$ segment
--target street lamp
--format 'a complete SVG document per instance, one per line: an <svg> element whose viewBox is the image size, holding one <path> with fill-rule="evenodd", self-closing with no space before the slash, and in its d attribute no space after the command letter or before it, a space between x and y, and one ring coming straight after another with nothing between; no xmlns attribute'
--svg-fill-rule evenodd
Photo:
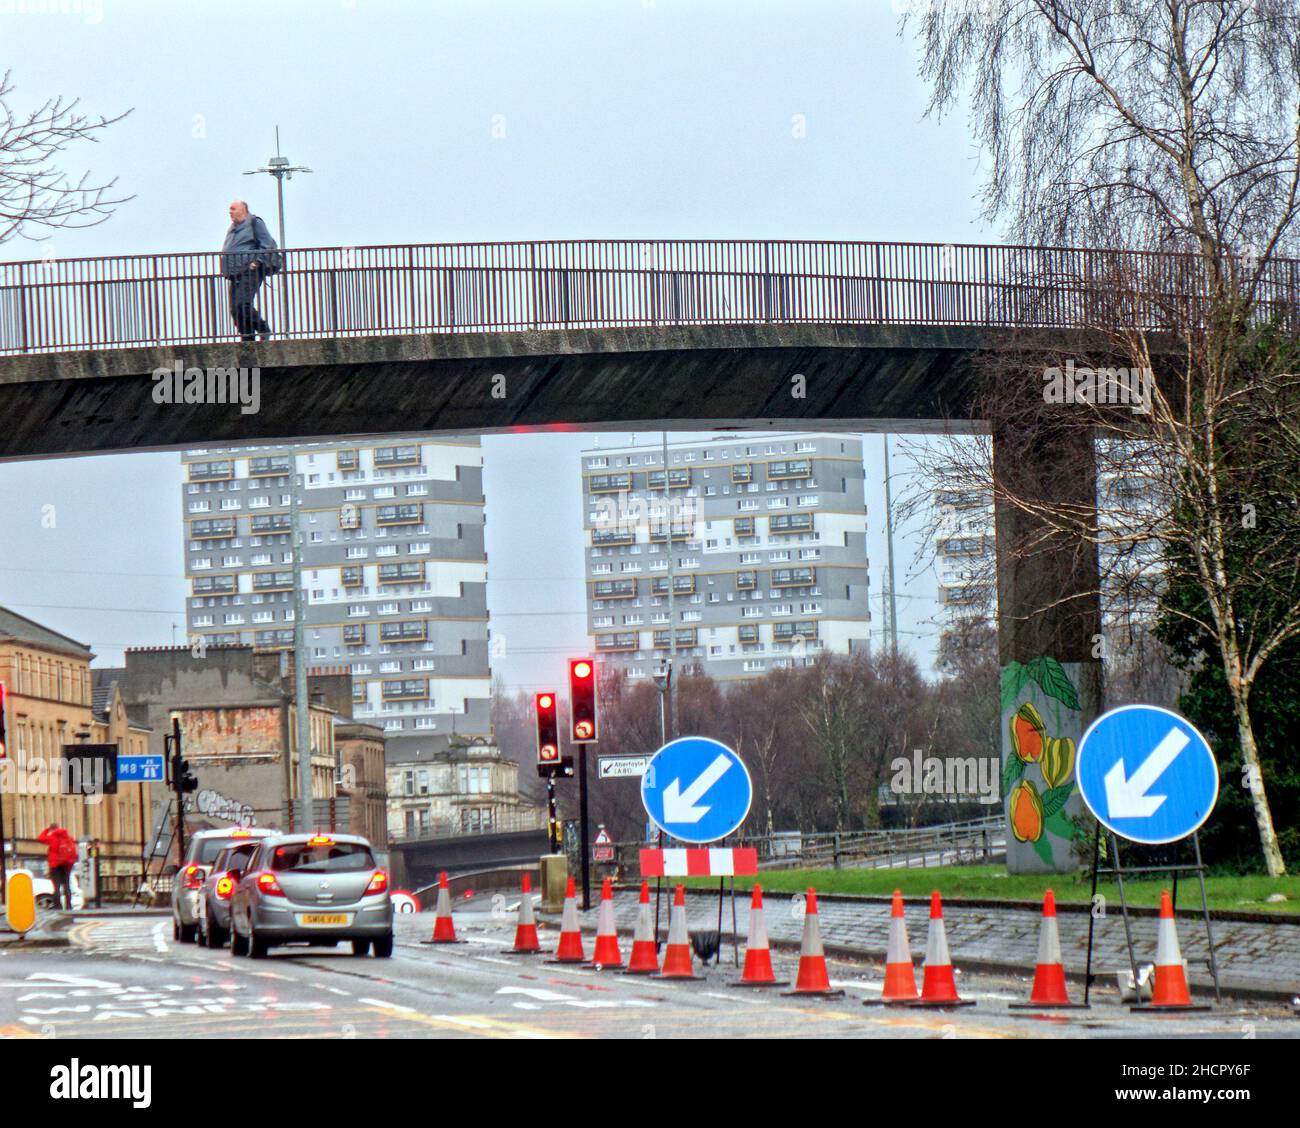
<svg viewBox="0 0 1300 1128"><path fill-rule="evenodd" d="M311 169L304 166L292 166L288 158L280 155L279 129L276 125L276 156L269 158L266 166L245 172L244 175L268 174L276 178L277 186L277 194L279 245L282 250L287 246L285 233L283 185L285 179L291 179L294 172L311 173Z"/></svg>
<svg viewBox="0 0 1300 1128"><path fill-rule="evenodd" d="M652 678L660 697L661 746L667 743L666 704L668 692L671 690L672 674L671 662L654 671Z"/></svg>

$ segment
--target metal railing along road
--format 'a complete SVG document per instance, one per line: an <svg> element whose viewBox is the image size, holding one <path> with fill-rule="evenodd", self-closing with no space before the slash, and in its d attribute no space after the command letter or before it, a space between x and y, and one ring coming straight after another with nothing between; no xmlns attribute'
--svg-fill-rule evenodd
<svg viewBox="0 0 1300 1128"><path fill-rule="evenodd" d="M522 811L511 811L497 812L489 819L476 822L467 822L457 819L443 819L433 820L420 827L390 836L392 843L407 843L440 839L542 830L546 824L545 811L530 809Z"/></svg>
<svg viewBox="0 0 1300 1128"><path fill-rule="evenodd" d="M798 323L1072 328L1122 325L1154 330L1171 326L1206 294L1200 258L1191 254L963 244L723 240L587 240L291 249L284 252L284 269L264 284L257 304L279 337L302 338L663 325ZM226 341L237 339L218 251L0 263L0 355ZM1255 294L1262 313L1296 324L1300 273L1295 260L1271 260Z"/></svg>

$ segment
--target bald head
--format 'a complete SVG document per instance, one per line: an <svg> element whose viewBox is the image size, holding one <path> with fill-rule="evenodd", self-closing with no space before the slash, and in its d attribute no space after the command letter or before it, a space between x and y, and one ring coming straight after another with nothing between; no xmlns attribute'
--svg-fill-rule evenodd
<svg viewBox="0 0 1300 1128"><path fill-rule="evenodd" d="M242 200L235 200L230 204L229 213L232 223L241 223L247 218L249 211L247 203Z"/></svg>

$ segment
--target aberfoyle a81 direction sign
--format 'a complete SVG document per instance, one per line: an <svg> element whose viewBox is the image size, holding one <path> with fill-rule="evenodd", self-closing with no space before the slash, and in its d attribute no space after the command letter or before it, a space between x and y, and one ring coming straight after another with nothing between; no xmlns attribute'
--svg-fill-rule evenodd
<svg viewBox="0 0 1300 1128"><path fill-rule="evenodd" d="M1146 844L1173 843L1193 833L1208 819L1217 799L1219 779L1216 761L1207 741L1190 723L1176 713L1156 706L1130 705L1114 709L1096 720L1083 735L1078 748L1076 774L1082 799L1097 819L1110 830L1131 841Z"/></svg>
<svg viewBox="0 0 1300 1128"><path fill-rule="evenodd" d="M713 842L728 835L743 823L752 802L752 784L747 768L735 752L718 741L702 737L684 737L664 745L652 758L643 775L641 788L643 804L652 821L673 838L692 843Z"/></svg>

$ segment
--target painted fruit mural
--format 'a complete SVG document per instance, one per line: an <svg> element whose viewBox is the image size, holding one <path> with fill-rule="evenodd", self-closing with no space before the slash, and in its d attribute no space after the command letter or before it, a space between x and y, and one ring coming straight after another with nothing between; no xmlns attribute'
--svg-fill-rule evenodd
<svg viewBox="0 0 1300 1128"><path fill-rule="evenodd" d="M1061 663L1048 655L1023 663L1013 661L1002 669L1002 706L1010 748L1004 762L1002 784L1009 829L1016 842L1027 843L1047 867L1055 867L1052 838L1071 843L1085 832L1077 820L1065 809L1075 790L1076 743L1061 731L1076 731L1081 705L1077 690ZM1026 692L1038 698L1038 703L1023 699Z"/></svg>

